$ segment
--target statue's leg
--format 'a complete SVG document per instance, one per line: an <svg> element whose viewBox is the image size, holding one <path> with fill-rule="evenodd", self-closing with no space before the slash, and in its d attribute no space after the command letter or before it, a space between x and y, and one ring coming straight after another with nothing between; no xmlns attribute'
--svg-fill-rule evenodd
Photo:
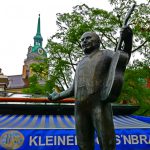
<svg viewBox="0 0 150 150"><path fill-rule="evenodd" d="M92 121L89 114L86 111L84 107L85 107L76 104L75 107L75 117L76 129L77 143L79 147L80 150L94 150L94 128L92 124Z"/></svg>
<svg viewBox="0 0 150 150"><path fill-rule="evenodd" d="M93 121L95 129L96 129L99 141L101 150L115 150L116 145L115 134L113 120L112 110L111 105L110 103L97 103L99 104L95 104L95 106L92 110L93 113L92 114Z"/></svg>

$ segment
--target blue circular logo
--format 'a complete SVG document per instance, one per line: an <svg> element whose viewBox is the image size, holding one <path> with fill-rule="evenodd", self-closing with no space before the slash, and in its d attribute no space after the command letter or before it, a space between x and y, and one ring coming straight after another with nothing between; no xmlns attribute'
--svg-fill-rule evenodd
<svg viewBox="0 0 150 150"><path fill-rule="evenodd" d="M1 135L0 140L0 145L5 148L8 149L17 149L21 147L23 145L24 141L24 136L18 131L14 130L10 130L10 131L5 132Z"/></svg>

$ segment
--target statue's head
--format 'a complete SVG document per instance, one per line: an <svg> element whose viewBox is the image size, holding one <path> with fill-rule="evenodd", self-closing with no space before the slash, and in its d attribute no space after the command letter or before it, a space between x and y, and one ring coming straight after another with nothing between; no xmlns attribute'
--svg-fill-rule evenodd
<svg viewBox="0 0 150 150"><path fill-rule="evenodd" d="M81 47L83 50L85 54L89 54L94 51L94 50L99 49L100 43L100 39L98 35L94 32L85 32L81 37Z"/></svg>

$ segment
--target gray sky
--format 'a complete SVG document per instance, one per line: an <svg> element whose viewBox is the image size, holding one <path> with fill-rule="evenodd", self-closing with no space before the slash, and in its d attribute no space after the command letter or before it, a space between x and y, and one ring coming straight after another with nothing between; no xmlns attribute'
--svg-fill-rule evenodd
<svg viewBox="0 0 150 150"><path fill-rule="evenodd" d="M6 75L15 75L22 74L22 67L24 63L24 59L26 58L27 51L29 45L33 45L33 37L35 36L37 28L38 15L40 12L41 18L41 32L43 39L43 47L45 47L47 42L47 40L51 35L55 33L57 29L56 23L56 14L59 13L69 12L72 11L72 7L78 5L85 3L86 4L90 7L92 7L109 10L111 8L107 0L100 0L102 1L94 0L53 0L55 1L47 0L4 0L0 2L0 17L1 21L0 26L0 46L1 44L0 53L0 68L2 68L2 72Z"/></svg>

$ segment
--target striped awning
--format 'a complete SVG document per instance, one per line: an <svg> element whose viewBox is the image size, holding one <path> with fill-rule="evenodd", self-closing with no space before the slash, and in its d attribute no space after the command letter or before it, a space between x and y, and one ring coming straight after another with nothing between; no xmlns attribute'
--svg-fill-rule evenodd
<svg viewBox="0 0 150 150"><path fill-rule="evenodd" d="M26 150L24 149L31 150L61 150L59 149L66 150L78 150L77 144L75 126L75 121L73 115L26 115L4 114L0 114L0 150L9 149ZM150 132L150 117L126 115L126 116L119 115L113 117L115 126L116 144L116 150L149 150ZM95 143L95 149L98 150L99 146L96 134L94 139Z"/></svg>
<svg viewBox="0 0 150 150"><path fill-rule="evenodd" d="M7 114L3 115L1 113L0 118L0 129L74 129L75 127L75 123L74 116L70 115L9 115L11 114L5 115ZM140 119L140 116L114 116L114 121L115 129L121 129L144 128L148 128L150 129L150 117L146 117L146 119L149 120L149 122L147 121L147 122Z"/></svg>

